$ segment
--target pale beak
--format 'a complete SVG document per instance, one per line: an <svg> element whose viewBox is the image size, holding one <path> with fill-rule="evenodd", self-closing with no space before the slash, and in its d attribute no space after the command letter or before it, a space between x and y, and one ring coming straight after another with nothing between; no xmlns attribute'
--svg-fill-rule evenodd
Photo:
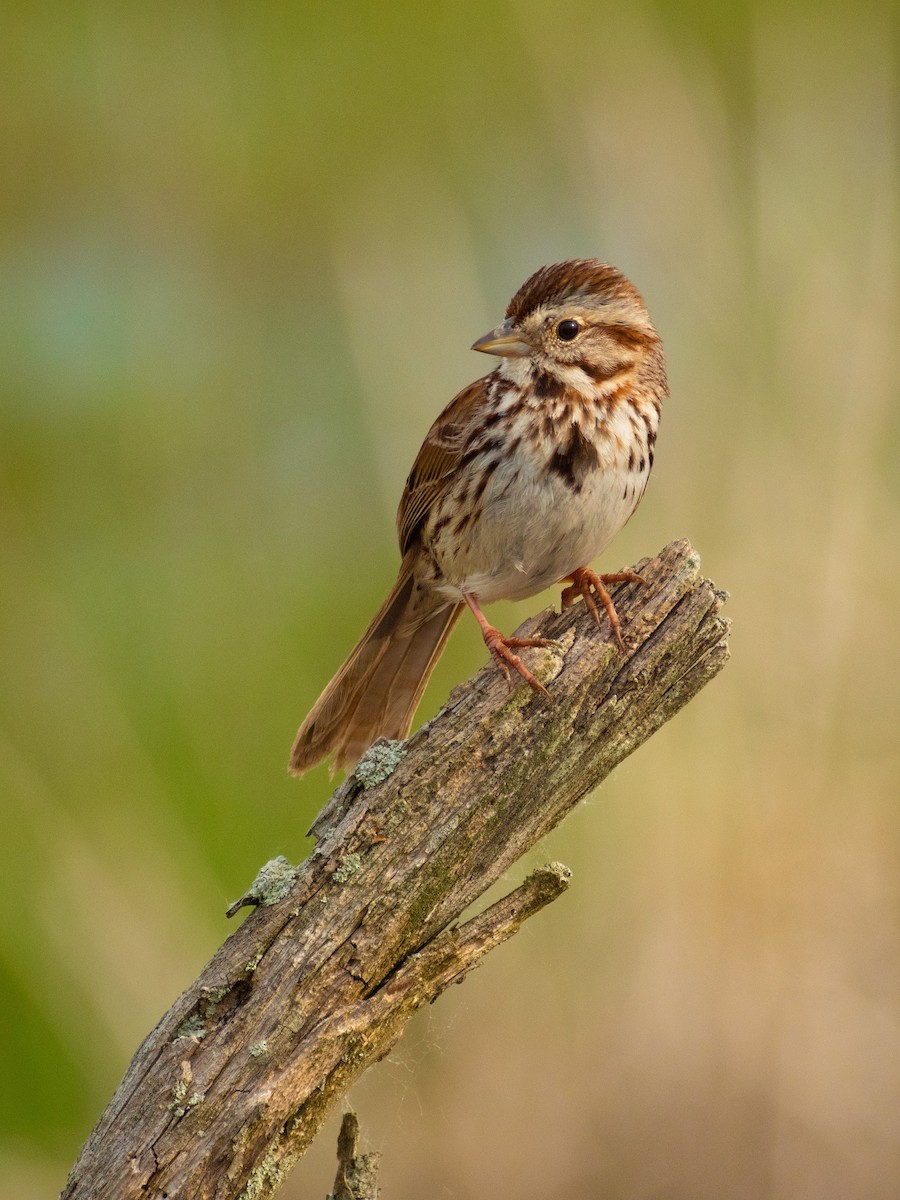
<svg viewBox="0 0 900 1200"><path fill-rule="evenodd" d="M509 319L500 326L480 338L472 345L471 349L482 352L502 357L523 357L532 353L532 348L515 328L514 322Z"/></svg>

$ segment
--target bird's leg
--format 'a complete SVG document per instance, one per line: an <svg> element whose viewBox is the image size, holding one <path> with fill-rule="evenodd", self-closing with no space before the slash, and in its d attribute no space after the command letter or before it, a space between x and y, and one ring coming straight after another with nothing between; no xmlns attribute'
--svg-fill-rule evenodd
<svg viewBox="0 0 900 1200"><path fill-rule="evenodd" d="M558 646L558 642L544 638L525 638L505 637L494 627L490 625L483 613L474 594L464 593L464 598L479 624L486 645L492 657L508 682L512 684L509 668L513 668L531 688L550 699L550 694L514 652L513 648Z"/></svg>
<svg viewBox="0 0 900 1200"><path fill-rule="evenodd" d="M646 580L635 572L627 571L599 575L587 568L577 568L567 579L571 581L571 586L565 588L561 595L561 605L563 609L570 607L575 600L582 596L599 627L601 627L601 619L593 593L597 595L604 607L608 616L614 640L622 653L627 651L621 635L620 622L612 600L604 585L612 583L627 582L635 582L645 584Z"/></svg>

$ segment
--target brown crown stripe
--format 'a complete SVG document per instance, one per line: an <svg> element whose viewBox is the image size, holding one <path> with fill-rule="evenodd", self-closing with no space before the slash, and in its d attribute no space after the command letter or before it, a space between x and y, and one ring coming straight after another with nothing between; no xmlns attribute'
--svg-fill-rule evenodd
<svg viewBox="0 0 900 1200"><path fill-rule="evenodd" d="M511 300L506 312L507 317L519 322L541 305L556 305L566 301L577 300L580 296L592 296L599 300L627 297L634 300L643 307L643 302L637 290L616 268L595 259L582 259L549 265L541 268L526 281Z"/></svg>

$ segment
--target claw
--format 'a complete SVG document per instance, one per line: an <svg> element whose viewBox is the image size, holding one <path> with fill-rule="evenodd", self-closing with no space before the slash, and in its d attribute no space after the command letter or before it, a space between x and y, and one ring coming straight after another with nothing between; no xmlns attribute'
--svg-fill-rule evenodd
<svg viewBox="0 0 900 1200"><path fill-rule="evenodd" d="M488 649L509 684L513 687L509 669L511 666L532 689L550 699L550 694L527 667L518 655L514 654L512 648L539 647L559 644L549 639L537 638L506 638L497 629L488 625L482 632Z"/></svg>
<svg viewBox="0 0 900 1200"><path fill-rule="evenodd" d="M565 588L561 595L561 606L564 610L581 597L592 614L599 629L602 624L600 614L594 596L595 591L608 616L613 638L621 653L626 653L626 647L621 634L621 625L612 600L604 585L608 583L631 582L646 584L646 580L636 572L628 571L599 575L587 568L579 568L570 575L571 585Z"/></svg>

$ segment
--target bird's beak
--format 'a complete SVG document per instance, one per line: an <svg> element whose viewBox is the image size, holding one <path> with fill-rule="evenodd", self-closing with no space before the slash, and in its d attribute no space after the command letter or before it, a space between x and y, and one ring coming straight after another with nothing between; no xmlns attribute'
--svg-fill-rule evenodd
<svg viewBox="0 0 900 1200"><path fill-rule="evenodd" d="M482 352L502 357L523 357L532 353L532 348L515 328L514 323L510 318L500 326L480 338L472 345L471 349Z"/></svg>

